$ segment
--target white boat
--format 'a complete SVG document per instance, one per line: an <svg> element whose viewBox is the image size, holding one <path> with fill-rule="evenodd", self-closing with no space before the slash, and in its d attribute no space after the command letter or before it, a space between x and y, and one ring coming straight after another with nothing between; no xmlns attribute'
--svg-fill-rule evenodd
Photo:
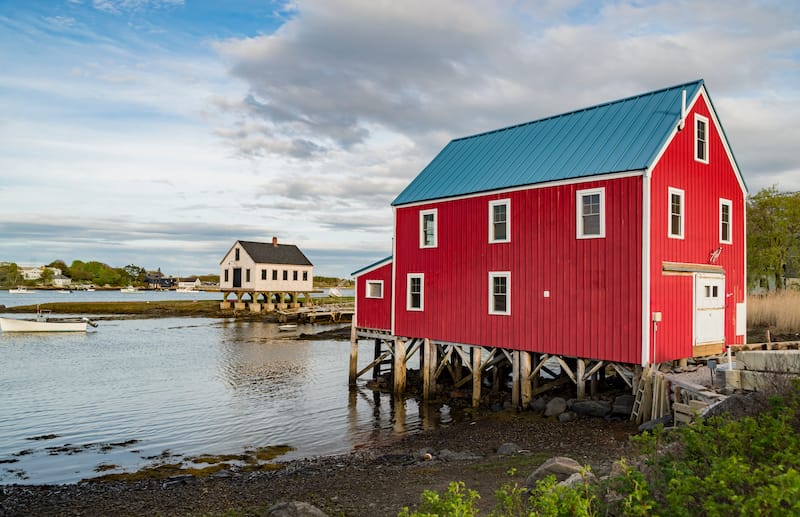
<svg viewBox="0 0 800 517"><path fill-rule="evenodd" d="M334 297L342 297L342 295L340 291L335 287L329 289L329 296Z"/></svg>
<svg viewBox="0 0 800 517"><path fill-rule="evenodd" d="M29 290L25 287L18 287L15 289L9 289L9 294L31 294L35 291Z"/></svg>
<svg viewBox="0 0 800 517"><path fill-rule="evenodd" d="M87 318L82 318L81 321L72 322L58 321L48 321L49 311L41 311L37 313L35 320L29 320L0 317L0 331L7 332L85 332L88 325L96 326L98 325Z"/></svg>
<svg viewBox="0 0 800 517"><path fill-rule="evenodd" d="M70 294L73 292L70 290L61 289L61 290L56 291L61 294Z"/></svg>
<svg viewBox="0 0 800 517"><path fill-rule="evenodd" d="M129 286L120 289L121 294L122 293L135 293L139 290L138 289L134 287L129 285Z"/></svg>
<svg viewBox="0 0 800 517"><path fill-rule="evenodd" d="M192 293L196 292L195 289L191 288L178 288L174 291L176 292L183 293Z"/></svg>
<svg viewBox="0 0 800 517"><path fill-rule="evenodd" d="M279 326L279 330L282 331L292 331L297 329L297 325L295 324L284 324Z"/></svg>

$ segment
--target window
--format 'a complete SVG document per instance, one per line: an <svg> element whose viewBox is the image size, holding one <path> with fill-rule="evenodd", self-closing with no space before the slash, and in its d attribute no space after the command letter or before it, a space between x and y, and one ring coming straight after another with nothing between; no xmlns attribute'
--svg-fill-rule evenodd
<svg viewBox="0 0 800 517"><path fill-rule="evenodd" d="M273 281L277 281L278 279L278 270L276 269L272 271L272 279Z"/></svg>
<svg viewBox="0 0 800 517"><path fill-rule="evenodd" d="M266 280L267 278L267 271L266 269L262 269L261 272L261 280Z"/></svg>
<svg viewBox="0 0 800 517"><path fill-rule="evenodd" d="M437 247L437 210L435 209L422 211L420 213L420 248L432 248Z"/></svg>
<svg viewBox="0 0 800 517"><path fill-rule="evenodd" d="M298 272L299 271L295 270L293 272L293 281L297 281L298 279Z"/></svg>
<svg viewBox="0 0 800 517"><path fill-rule="evenodd" d="M408 274L407 279L407 310L412 311L420 311L424 310L424 274Z"/></svg>
<svg viewBox="0 0 800 517"><path fill-rule="evenodd" d="M708 119L695 113L695 160L706 164L709 162L708 151Z"/></svg>
<svg viewBox="0 0 800 517"><path fill-rule="evenodd" d="M246 269L246 282L250 282L251 281L250 270L251 269Z"/></svg>
<svg viewBox="0 0 800 517"><path fill-rule="evenodd" d="M597 189L579 190L576 193L576 207L577 239L597 238L601 238L605 237L605 188L595 188Z"/></svg>
<svg viewBox="0 0 800 517"><path fill-rule="evenodd" d="M510 298L510 272L489 272L489 314L502 315L511 315Z"/></svg>
<svg viewBox="0 0 800 517"><path fill-rule="evenodd" d="M720 242L726 244L731 244L732 242L731 225L732 201L724 199L720 199Z"/></svg>
<svg viewBox="0 0 800 517"><path fill-rule="evenodd" d="M684 235L684 190L669 187L668 192L669 190L669 237L683 239Z"/></svg>
<svg viewBox="0 0 800 517"><path fill-rule="evenodd" d="M375 298L379 299L383 298L383 281L366 281L366 298Z"/></svg>
<svg viewBox="0 0 800 517"><path fill-rule="evenodd" d="M227 282L229 281L229 271L230 270L226 269L224 271L224 281Z"/></svg>
<svg viewBox="0 0 800 517"><path fill-rule="evenodd" d="M308 271L303 271L302 278L303 281L307 281L308 279Z"/></svg>
<svg viewBox="0 0 800 517"><path fill-rule="evenodd" d="M288 270L283 270L283 274L282 276L284 281L288 280Z"/></svg>
<svg viewBox="0 0 800 517"><path fill-rule="evenodd" d="M503 200L491 201L489 204L489 243L510 242L510 222L509 224L510 202L508 198Z"/></svg>
<svg viewBox="0 0 800 517"><path fill-rule="evenodd" d="M235 248L235 259L236 261L240 260L240 250L239 248Z"/></svg>

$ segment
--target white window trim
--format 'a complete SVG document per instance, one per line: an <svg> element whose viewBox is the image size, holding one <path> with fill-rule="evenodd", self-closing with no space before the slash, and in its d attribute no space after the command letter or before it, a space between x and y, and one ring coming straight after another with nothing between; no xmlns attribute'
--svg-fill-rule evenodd
<svg viewBox="0 0 800 517"><path fill-rule="evenodd" d="M686 209L685 198L685 194L684 190L672 187L668 187L668 208L667 212L668 220L668 237L676 239L684 239L685 233ZM681 202L681 215L680 234L672 234L672 195L679 195Z"/></svg>
<svg viewBox="0 0 800 517"><path fill-rule="evenodd" d="M428 210L423 210L419 212L419 244L420 248L436 248L438 245L438 209L430 209ZM434 227L433 232L433 243L428 245L425 244L425 239L424 216L433 214L433 223Z"/></svg>
<svg viewBox="0 0 800 517"><path fill-rule="evenodd" d="M708 118L705 117L699 114L694 114L694 132L693 151L695 160L701 163L708 164L709 162L709 139L710 127ZM704 122L705 126L705 139L704 143L705 151L705 158L703 159L699 158L697 151L698 136L697 132L698 121Z"/></svg>
<svg viewBox="0 0 800 517"><path fill-rule="evenodd" d="M511 315L511 272L507 271L503 271L499 272L489 272L488 281L488 314L493 315ZM494 311L494 278L505 278L506 280L507 291L506 296L506 311Z"/></svg>
<svg viewBox="0 0 800 517"><path fill-rule="evenodd" d="M719 219L719 231L720 243L725 244L732 244L733 228L733 212L732 201L724 198L720 198ZM723 239L723 230L722 232L723 224L722 216L723 210L723 206L728 206L728 240Z"/></svg>
<svg viewBox="0 0 800 517"><path fill-rule="evenodd" d="M407 311L424 311L424 293L425 289L424 284L424 273L407 273L406 306ZM420 278L420 307L416 308L411 306L411 282L412 278Z"/></svg>
<svg viewBox="0 0 800 517"><path fill-rule="evenodd" d="M489 224L488 229L489 239L489 243L507 243L511 241L511 225L510 216L511 210L510 208L511 200L507 198L505 199L490 201L488 208L488 216ZM493 210L495 206L506 205L506 239L496 239L494 233L494 214Z"/></svg>
<svg viewBox="0 0 800 517"><path fill-rule="evenodd" d="M606 234L605 223L605 214L606 210L605 195L605 187L599 188L576 190L576 239L584 239L605 238ZM600 234L586 235L583 230L583 196L589 195L600 194Z"/></svg>
<svg viewBox="0 0 800 517"><path fill-rule="evenodd" d="M366 280L366 289L365 298L378 299L382 299L384 296L383 284L384 284L383 280ZM380 296L370 296L370 285L374 285L372 284L376 284L380 285Z"/></svg>

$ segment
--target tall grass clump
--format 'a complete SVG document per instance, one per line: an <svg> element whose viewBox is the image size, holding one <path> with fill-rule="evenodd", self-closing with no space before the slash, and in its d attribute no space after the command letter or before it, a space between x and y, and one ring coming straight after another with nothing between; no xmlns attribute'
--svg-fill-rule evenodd
<svg viewBox="0 0 800 517"><path fill-rule="evenodd" d="M791 289L759 296L749 296L747 300L747 320L749 328L760 327L766 327L778 333L795 333L800 332L800 290Z"/></svg>

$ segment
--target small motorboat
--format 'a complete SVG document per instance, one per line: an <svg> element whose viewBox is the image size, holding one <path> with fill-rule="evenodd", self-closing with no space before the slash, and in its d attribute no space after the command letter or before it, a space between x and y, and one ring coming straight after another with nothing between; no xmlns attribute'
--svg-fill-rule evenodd
<svg viewBox="0 0 800 517"><path fill-rule="evenodd" d="M9 294L31 294L35 291L29 290L24 286L20 286L15 289L9 289Z"/></svg>
<svg viewBox="0 0 800 517"><path fill-rule="evenodd" d="M79 321L49 321L50 310L38 310L35 320L30 320L0 317L0 331L7 332L87 332L87 326L97 327L97 324L84 317Z"/></svg>
<svg viewBox="0 0 800 517"><path fill-rule="evenodd" d="M137 288L134 287L130 285L128 286L120 289L121 294L122 293L135 293L138 291Z"/></svg>
<svg viewBox="0 0 800 517"><path fill-rule="evenodd" d="M283 324L279 326L279 330L282 331L293 331L297 329L297 324Z"/></svg>

